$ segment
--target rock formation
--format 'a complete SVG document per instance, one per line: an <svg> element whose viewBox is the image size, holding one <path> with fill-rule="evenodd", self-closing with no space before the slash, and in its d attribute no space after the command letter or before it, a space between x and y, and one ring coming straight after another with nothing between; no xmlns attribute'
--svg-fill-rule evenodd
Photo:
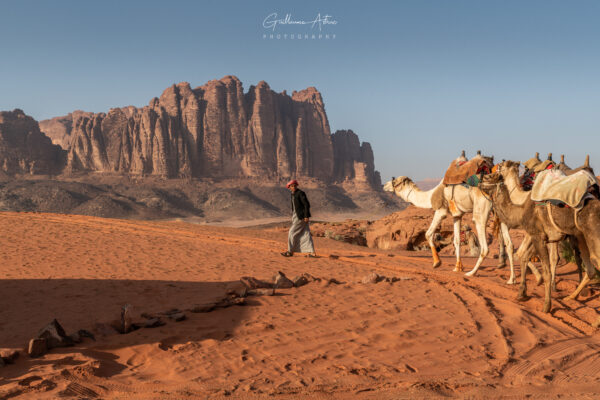
<svg viewBox="0 0 600 400"><path fill-rule="evenodd" d="M71 137L73 121L82 116L90 117L94 113L77 110L65 116L52 118L53 119L43 120L39 122L40 130L46 134L51 139L54 144L58 145L65 150L69 150L71 143Z"/></svg>
<svg viewBox="0 0 600 400"><path fill-rule="evenodd" d="M353 180L366 187L380 189L380 177L374 169L373 153L368 143L361 144L353 131L339 131L332 135L321 94L313 87L289 95L272 91L266 82L262 81L244 93L242 83L235 76L227 76L193 89L185 82L167 88L160 97L152 99L148 106L117 108L98 114L75 112L67 116L45 121L41 124L55 142L68 149L67 171L96 171L172 177L253 177L272 178L309 177L330 183Z"/></svg>
<svg viewBox="0 0 600 400"><path fill-rule="evenodd" d="M34 119L28 116L19 108L12 111L0 112L0 167L6 174L52 174L60 172L64 164L66 153L58 146L52 144L51 140L40 131L38 124Z"/></svg>
<svg viewBox="0 0 600 400"><path fill-rule="evenodd" d="M366 230L366 239L368 247L389 250L393 249L404 250L419 250L428 249L428 245L425 237L425 233L429 227L433 215L433 211L429 209L423 209L412 206L410 206L403 210L389 215L372 223ZM452 221L449 217L442 221L439 229L440 235L438 238L438 245L440 241L445 245L451 244L453 229Z"/></svg>
<svg viewBox="0 0 600 400"><path fill-rule="evenodd" d="M332 140L334 151L334 179L337 181L349 180L356 184L367 184L373 187L379 187L381 184L380 173L374 170L374 157L372 149L369 143L365 142L361 145L358 136L351 130L338 130L332 136Z"/></svg>

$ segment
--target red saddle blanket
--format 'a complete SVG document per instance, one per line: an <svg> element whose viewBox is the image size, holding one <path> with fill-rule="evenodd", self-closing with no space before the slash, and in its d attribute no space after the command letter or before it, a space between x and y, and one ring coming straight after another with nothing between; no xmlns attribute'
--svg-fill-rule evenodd
<svg viewBox="0 0 600 400"><path fill-rule="evenodd" d="M457 163L453 161L447 170L444 177L443 183L447 185L460 184L466 182L469 177L482 172L489 173L490 169L488 164L484 158L475 158L465 162Z"/></svg>

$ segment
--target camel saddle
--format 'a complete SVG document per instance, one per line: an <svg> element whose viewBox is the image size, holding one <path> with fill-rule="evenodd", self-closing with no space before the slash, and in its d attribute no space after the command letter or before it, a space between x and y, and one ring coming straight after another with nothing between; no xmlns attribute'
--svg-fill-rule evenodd
<svg viewBox="0 0 600 400"><path fill-rule="evenodd" d="M591 186L599 184L596 177L587 171L583 170L568 176L558 169L545 170L537 174L531 192L531 199L538 202L549 201L559 201L571 207L575 208L579 207Z"/></svg>
<svg viewBox="0 0 600 400"><path fill-rule="evenodd" d="M457 163L454 160L450 165L445 174L443 181L444 185L452 185L461 184L467 182L470 177L481 172L487 168L487 173L491 169L486 161L483 157L477 157L468 161Z"/></svg>

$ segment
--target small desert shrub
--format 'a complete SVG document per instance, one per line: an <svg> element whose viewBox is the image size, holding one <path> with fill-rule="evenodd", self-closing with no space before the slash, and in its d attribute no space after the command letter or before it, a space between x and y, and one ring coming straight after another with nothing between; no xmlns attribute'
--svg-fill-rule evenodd
<svg viewBox="0 0 600 400"><path fill-rule="evenodd" d="M569 241L564 240L561 243L560 255L562 259L568 262L574 263L576 262L575 257L575 253Z"/></svg>
<svg viewBox="0 0 600 400"><path fill-rule="evenodd" d="M329 230L326 230L324 233L324 237L327 238L332 238L334 236L334 232Z"/></svg>

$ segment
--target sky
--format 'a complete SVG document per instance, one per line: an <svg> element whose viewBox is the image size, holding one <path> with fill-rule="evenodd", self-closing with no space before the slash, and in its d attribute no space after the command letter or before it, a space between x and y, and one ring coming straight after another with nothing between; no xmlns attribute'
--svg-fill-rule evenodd
<svg viewBox="0 0 600 400"><path fill-rule="evenodd" d="M246 89L264 79L276 91L292 91L314 86L322 93L332 132L348 128L373 145L376 166L384 182L392 176L405 175L417 180L442 176L449 163L464 149L470 158L478 149L499 159L527 160L536 152L565 154L567 165L578 167L590 153L592 167L600 167L600 1L506 0L289 1L230 0L210 1L64 1L0 0L0 34L2 38L0 63L0 111L20 108L38 120L64 115L76 109L97 112L128 105L143 106L173 83L187 81L194 87L229 74L238 76ZM328 16L326 24L282 24L269 28L272 13L279 19L310 22ZM330 39L270 39L269 34L320 34Z"/></svg>

